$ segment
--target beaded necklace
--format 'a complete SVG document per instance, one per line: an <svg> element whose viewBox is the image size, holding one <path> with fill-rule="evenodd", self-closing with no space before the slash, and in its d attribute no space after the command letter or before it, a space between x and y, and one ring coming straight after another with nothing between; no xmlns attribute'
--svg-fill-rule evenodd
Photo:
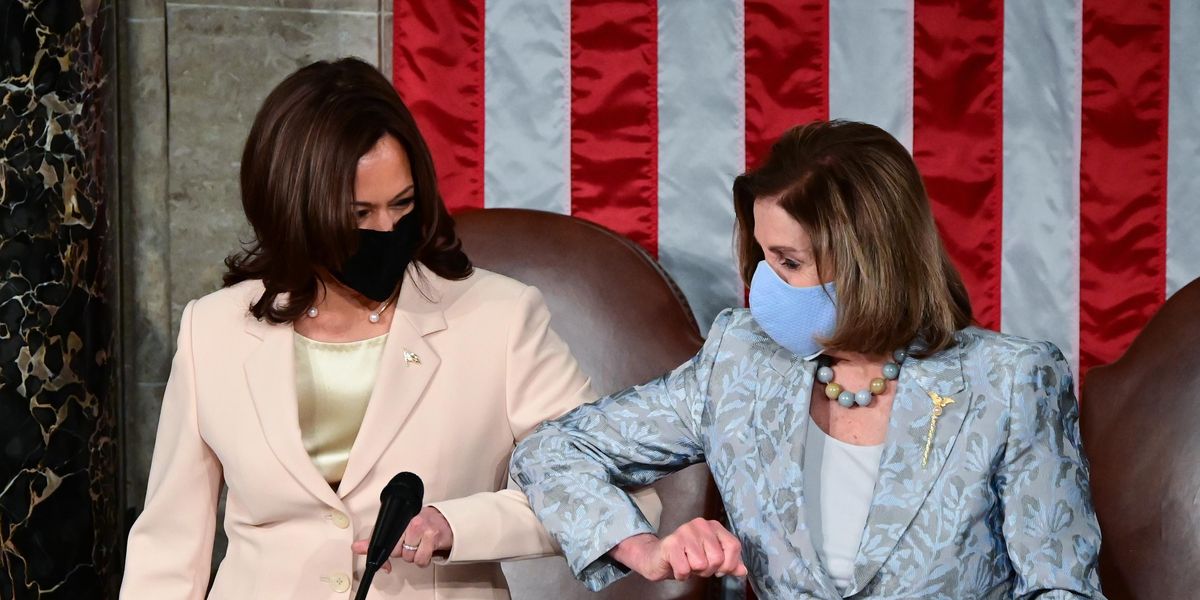
<svg viewBox="0 0 1200 600"><path fill-rule="evenodd" d="M882 372L883 377L876 377L870 381L868 389L852 392L843 388L844 387L834 381L833 361L831 357L824 355L819 356L817 360L819 367L816 374L816 378L820 383L825 384L825 394L830 400L834 400L847 409L856 405L864 407L870 404L873 396L882 395L886 390L886 382L898 379L901 366L907 357L907 352L903 350L896 350L892 356L894 360L883 365Z"/></svg>

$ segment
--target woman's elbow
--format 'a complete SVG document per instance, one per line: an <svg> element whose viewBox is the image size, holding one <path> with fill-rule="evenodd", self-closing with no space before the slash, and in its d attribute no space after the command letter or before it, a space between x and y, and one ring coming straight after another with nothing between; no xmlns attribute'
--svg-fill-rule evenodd
<svg viewBox="0 0 1200 600"><path fill-rule="evenodd" d="M547 448L549 439L555 435L549 423L544 423L533 432L517 443L510 460L510 472L513 479L524 489L540 479L548 463Z"/></svg>

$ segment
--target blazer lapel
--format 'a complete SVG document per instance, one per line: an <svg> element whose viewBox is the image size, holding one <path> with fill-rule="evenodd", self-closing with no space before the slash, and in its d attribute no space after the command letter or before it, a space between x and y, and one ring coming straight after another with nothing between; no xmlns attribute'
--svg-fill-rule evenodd
<svg viewBox="0 0 1200 600"><path fill-rule="evenodd" d="M299 424L294 365L293 328L289 325L272 325L252 320L246 330L263 341L243 365L250 393L265 439L277 459L296 480L319 500L331 506L341 505L339 499L314 465L303 445Z"/></svg>
<svg viewBox="0 0 1200 600"><path fill-rule="evenodd" d="M397 437L407 417L415 407L440 365L440 359L424 337L446 328L435 277L425 275L422 269L414 266L407 272L389 331L389 336L382 354L380 367L360 429L352 448L344 475L336 494L344 498L365 479L384 452ZM387 473L389 479L395 473Z"/></svg>
<svg viewBox="0 0 1200 600"><path fill-rule="evenodd" d="M910 358L901 370L875 489L854 570L854 583L850 596L862 590L877 573L915 517L935 483L953 447L971 404L970 392L966 388L959 347L954 347L925 359ZM934 410L933 394L954 401L945 405L936 424L926 464L922 464Z"/></svg>
<svg viewBox="0 0 1200 600"><path fill-rule="evenodd" d="M806 569L829 597L841 597L820 561L809 530L803 497L804 485L804 442L809 421L809 407L815 362L802 360L780 347L768 360L768 366L760 367L757 380L754 416L759 455L762 459L762 477L767 483L767 510L772 511L783 536L800 557L799 566L795 561L784 565L785 572L795 572L800 568Z"/></svg>

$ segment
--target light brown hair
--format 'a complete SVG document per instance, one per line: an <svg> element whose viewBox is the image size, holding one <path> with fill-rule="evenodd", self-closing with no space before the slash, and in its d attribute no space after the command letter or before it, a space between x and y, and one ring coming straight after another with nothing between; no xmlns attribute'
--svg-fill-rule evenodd
<svg viewBox="0 0 1200 600"><path fill-rule="evenodd" d="M747 286L764 254L754 237L754 202L761 201L777 202L812 238L814 258L822 281L832 280L836 284L837 322L834 332L824 343L825 349L878 355L888 354L919 339L925 348L917 354L933 354L955 344L954 332L972 323L972 312L966 288L942 245L920 174L908 151L887 132L871 124L836 120L806 124L789 130L773 145L765 162L736 178L733 188L737 226L737 241L741 275Z"/></svg>
<svg viewBox="0 0 1200 600"><path fill-rule="evenodd" d="M453 222L439 193L432 157L411 113L387 79L374 67L358 59L348 58L333 62L321 61L305 66L285 79L269 94L257 114L243 151L240 179L243 208L255 235L246 249L226 259L225 286L249 279L261 279L266 290L249 308L256 318L279 323L297 320L316 299L319 269L337 270L356 249L356 225L352 205L358 160L386 134L394 136L406 151L412 173L415 196L413 213L408 218L419 218L421 239L417 242L414 260L443 278L459 280L468 277L473 270L454 231ZM279 295L287 293L286 302L279 302Z"/></svg>

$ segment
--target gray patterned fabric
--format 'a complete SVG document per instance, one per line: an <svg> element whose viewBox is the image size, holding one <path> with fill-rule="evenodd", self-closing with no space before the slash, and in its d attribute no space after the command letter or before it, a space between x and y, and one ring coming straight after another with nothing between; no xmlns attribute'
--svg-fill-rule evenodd
<svg viewBox="0 0 1200 600"><path fill-rule="evenodd" d="M1096 568L1100 535L1090 496L1087 465L1082 453L1072 378L1062 354L1052 345L969 327L958 334L959 345L925 359L909 358L901 372L877 482L848 597L878 599L1102 598ZM645 485L687 465L706 460L716 480L734 533L740 538L754 591L763 599L841 598L819 561L803 515L803 445L815 365L781 348L757 326L747 310L728 310L718 316L700 354L668 375L583 406L543 426L517 446L511 469L540 518L559 543L576 575L591 589L601 589L627 572L605 554L625 537L653 530L619 486ZM939 419L927 466L921 464L933 408L930 392L954 399Z"/></svg>

